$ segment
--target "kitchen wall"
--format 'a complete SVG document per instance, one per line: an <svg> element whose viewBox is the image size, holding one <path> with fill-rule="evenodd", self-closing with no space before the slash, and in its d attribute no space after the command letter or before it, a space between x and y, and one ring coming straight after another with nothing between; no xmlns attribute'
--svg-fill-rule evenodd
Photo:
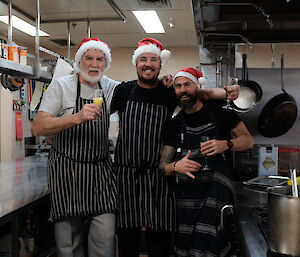
<svg viewBox="0 0 300 257"><path fill-rule="evenodd" d="M24 147L23 143L16 143L15 136L15 117L13 114L11 102L13 98L12 93L6 90L1 87L0 92L0 140L1 152L0 150L1 161L19 158L24 156ZM106 75L116 80L121 81L131 80L136 78L136 72L134 67L131 62L131 58L135 48L114 48L111 50L112 56L112 62L110 70L106 72ZM162 69L161 74L171 74L184 67L191 66L195 67L199 65L199 52L198 47L165 47L170 50L173 54ZM241 55L245 52L248 56L248 67L253 68L271 68L271 62L272 54L270 45L256 45L251 49L247 46L241 45L237 47L236 67L241 67ZM290 68L296 68L292 77L286 76L286 84L293 84L297 87L298 75L298 67L300 75L300 45L294 44L275 44L275 52L276 68L280 67L280 55L282 51L285 55L285 67ZM255 70L260 73L262 77L258 77L251 69L249 72L249 77L254 80L258 79L258 82L264 85L275 85L268 88L269 93L265 93L263 97L269 98L273 94L279 93L279 83L278 79L279 71L273 70L275 82L271 80L266 82L267 78L264 75L264 71L259 72L259 69ZM31 136L31 124L26 117L23 124L24 132L24 136ZM112 123L111 135L116 136L117 132L117 120L113 116ZM52 49L52 50L67 56L67 49L63 51ZM262 142L260 137L255 135L255 142L258 143ZM73 57L77 48L71 48L71 57ZM42 55L42 57L47 58L47 55ZM263 85L263 91L267 89ZM271 72L269 76L273 76ZM263 101L259 104L263 105ZM257 110L260 108L258 104ZM294 79L296 81L290 81ZM271 142L277 142L276 140ZM294 142L299 142L291 140Z"/></svg>

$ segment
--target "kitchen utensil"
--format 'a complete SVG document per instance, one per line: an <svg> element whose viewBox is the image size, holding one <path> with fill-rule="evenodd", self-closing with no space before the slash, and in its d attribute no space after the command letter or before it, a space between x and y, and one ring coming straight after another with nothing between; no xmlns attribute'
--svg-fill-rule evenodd
<svg viewBox="0 0 300 257"><path fill-rule="evenodd" d="M38 104L39 104L42 94L43 86L42 82L36 81L35 86L35 87L30 104L30 111L34 111Z"/></svg>
<svg viewBox="0 0 300 257"><path fill-rule="evenodd" d="M12 80L13 77L9 75L6 75L6 82L7 88L11 91L16 91L20 89L21 87L14 83ZM22 84L23 86L23 83Z"/></svg>
<svg viewBox="0 0 300 257"><path fill-rule="evenodd" d="M1 74L1 83L4 88L7 89L6 80L6 74Z"/></svg>
<svg viewBox="0 0 300 257"><path fill-rule="evenodd" d="M243 182L243 184L251 186L270 187L277 186L281 185L286 184L289 179L289 177L281 176L277 176L269 175L271 176L264 175L266 176L259 176L257 177Z"/></svg>
<svg viewBox="0 0 300 257"><path fill-rule="evenodd" d="M297 105L295 99L285 91L284 86L283 69L284 71L284 57L282 53L281 58L281 88L284 93L277 95L270 100L264 107L259 116L258 121L258 129L261 135L265 137L277 137L282 135L286 133L293 125L296 120L297 116Z"/></svg>
<svg viewBox="0 0 300 257"><path fill-rule="evenodd" d="M242 80L239 80L240 89L239 96L237 99L232 101L232 107L238 112L247 112L253 109L260 100L262 96L262 90L260 86L257 82L249 80L248 79L247 60L246 62L247 56L248 55L244 54L242 56L243 63L242 64Z"/></svg>
<svg viewBox="0 0 300 257"><path fill-rule="evenodd" d="M299 231L300 223L300 198L292 196L292 186L280 186L278 187L272 187L268 189L268 205L269 219L268 224L269 238L268 242L270 251L277 253L292 256L300 256L300 229Z"/></svg>
<svg viewBox="0 0 300 257"><path fill-rule="evenodd" d="M298 197L298 191L297 184L296 173L296 169L290 169L291 178L292 182L292 194L294 197Z"/></svg>

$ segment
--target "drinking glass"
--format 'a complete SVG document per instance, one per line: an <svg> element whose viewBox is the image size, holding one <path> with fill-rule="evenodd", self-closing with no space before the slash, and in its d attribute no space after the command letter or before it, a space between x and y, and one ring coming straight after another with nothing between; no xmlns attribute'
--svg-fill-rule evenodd
<svg viewBox="0 0 300 257"><path fill-rule="evenodd" d="M99 89L95 89L94 92L93 103L100 107L102 104L103 103L102 90L98 88ZM101 120L101 117L97 115L96 115L95 119L96 121Z"/></svg>
<svg viewBox="0 0 300 257"><path fill-rule="evenodd" d="M212 169L213 168L209 167L207 160L207 156L205 155L202 156L204 157L203 166L202 165L201 169L203 172L212 171ZM209 136L201 136L200 141L200 149L202 145L202 144L207 141L210 140Z"/></svg>
<svg viewBox="0 0 300 257"><path fill-rule="evenodd" d="M234 77L230 77L229 76L227 85L230 86L234 85L238 85L238 78ZM226 103L227 101L226 105L225 105L221 108L233 110L233 107L232 109L230 102L232 101L228 99L226 99ZM229 90L230 92L230 88L228 88Z"/></svg>

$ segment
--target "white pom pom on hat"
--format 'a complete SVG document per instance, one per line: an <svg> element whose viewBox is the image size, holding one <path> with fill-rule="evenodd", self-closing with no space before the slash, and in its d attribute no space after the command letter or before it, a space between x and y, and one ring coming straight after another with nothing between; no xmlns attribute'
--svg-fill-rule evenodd
<svg viewBox="0 0 300 257"><path fill-rule="evenodd" d="M75 59L74 68L77 73L80 71L79 64L84 54L90 49L94 49L102 51L105 55L106 61L106 63L104 71L108 70L110 66L111 60L111 55L109 46L98 38L84 38L80 44L77 51L75 55Z"/></svg>
<svg viewBox="0 0 300 257"><path fill-rule="evenodd" d="M166 50L158 40L151 38L148 37L143 39L138 42L138 46L134 53L132 57L132 61L133 65L136 65L137 58L142 54L145 53L151 53L155 54L160 57L161 63L163 65L167 59L171 56L171 52L168 50Z"/></svg>
<svg viewBox="0 0 300 257"><path fill-rule="evenodd" d="M190 67L183 69L177 72L174 77L173 80L175 81L176 78L181 76L184 77L188 78L193 81L196 86L199 87L202 85L207 83L207 79L204 77L202 72L194 68Z"/></svg>

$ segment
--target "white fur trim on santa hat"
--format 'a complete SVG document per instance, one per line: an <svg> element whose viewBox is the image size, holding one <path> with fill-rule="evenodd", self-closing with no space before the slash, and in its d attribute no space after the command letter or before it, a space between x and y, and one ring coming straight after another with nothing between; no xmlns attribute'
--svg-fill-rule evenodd
<svg viewBox="0 0 300 257"><path fill-rule="evenodd" d="M190 73L189 72L179 71L180 72L176 73L173 80L175 81L176 78L181 76L184 77L188 78L188 79L192 80L193 83L198 87L200 87L200 83L201 85L206 83L206 78L204 77L202 77L198 79Z"/></svg>
<svg viewBox="0 0 300 257"><path fill-rule="evenodd" d="M161 64L163 65L167 59L171 56L171 52L168 50L163 50L161 51L159 47L154 44L146 44L139 47L134 51L134 55L132 57L132 61L133 65L136 65L137 58L142 54L145 53L151 53L156 54L159 58L160 56Z"/></svg>
<svg viewBox="0 0 300 257"><path fill-rule="evenodd" d="M198 80L201 86L202 85L203 85L207 83L207 78L203 76L204 77L200 77Z"/></svg>
<svg viewBox="0 0 300 257"><path fill-rule="evenodd" d="M104 43L100 41L92 40L88 41L81 45L81 46L77 51L75 57L75 59L74 68L77 73L80 71L79 64L84 54L90 49L94 49L102 51L105 55L106 61L106 63L104 71L108 70L110 66L111 60L111 56L109 47Z"/></svg>

